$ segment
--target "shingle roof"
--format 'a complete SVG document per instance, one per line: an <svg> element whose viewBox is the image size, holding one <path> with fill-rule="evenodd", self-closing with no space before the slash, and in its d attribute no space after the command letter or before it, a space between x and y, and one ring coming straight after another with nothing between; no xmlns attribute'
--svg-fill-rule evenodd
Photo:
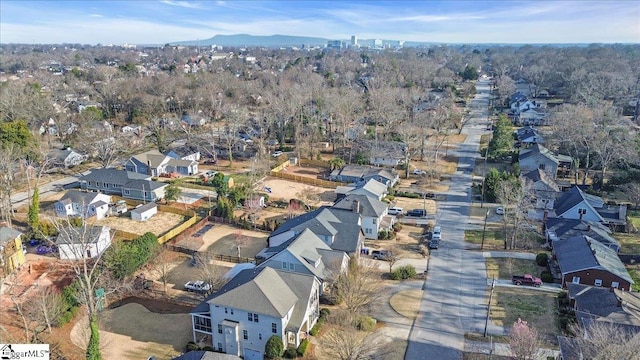
<svg viewBox="0 0 640 360"><path fill-rule="evenodd" d="M102 168L100 169L93 169L90 173L79 178L80 181L90 181L105 182L110 184L114 184L123 185L132 180L140 180L144 179L146 180L151 178L152 176L123 170L119 170L112 168Z"/></svg>
<svg viewBox="0 0 640 360"><path fill-rule="evenodd" d="M209 298L207 302L214 305L230 307L280 318L284 317L289 310L297 303L298 297L282 278L278 271L268 267L243 270Z"/></svg>
<svg viewBox="0 0 640 360"><path fill-rule="evenodd" d="M74 227L70 227L65 231L60 232L56 239L56 244L80 244L97 243L103 230L103 229L110 230L110 227L100 226L92 226L86 225L79 228Z"/></svg>
<svg viewBox="0 0 640 360"><path fill-rule="evenodd" d="M301 329L302 325L306 320L305 315L311 294L313 290L314 282L317 281L314 276L290 272L279 271L278 273L282 279L290 288L298 299L288 324L287 325L286 330L297 332Z"/></svg>
<svg viewBox="0 0 640 360"><path fill-rule="evenodd" d="M579 284L569 283L567 285L569 297L575 300L575 310L583 314L587 314L595 316L607 316L612 313L622 311L622 308L618 306L618 300L616 296L609 288L597 287Z"/></svg>
<svg viewBox="0 0 640 360"><path fill-rule="evenodd" d="M59 201L65 204L72 203L88 205L93 203L95 199L100 193L96 192L84 192L79 190L71 189L73 190L68 190L65 194Z"/></svg>
<svg viewBox="0 0 640 360"><path fill-rule="evenodd" d="M522 175L525 179L530 181L535 184L539 182L542 183L554 191L560 192L560 188L555 180L548 175L547 173L540 169L536 169Z"/></svg>
<svg viewBox="0 0 640 360"><path fill-rule="evenodd" d="M588 269L598 269L607 271L633 284L634 283L631 277L620 260L616 252L590 237L585 235L582 235L571 238L557 241L553 244L554 252L557 258L557 262L563 274L566 274Z"/></svg>
<svg viewBox="0 0 640 360"><path fill-rule="evenodd" d="M0 228L0 244L5 244L10 240L16 239L20 235L24 234L17 230L7 227L3 226L1 227Z"/></svg>
<svg viewBox="0 0 640 360"><path fill-rule="evenodd" d="M128 182L122 186L125 189L130 189L146 191L151 191L168 186L167 183L148 180L133 180Z"/></svg>
<svg viewBox="0 0 640 360"><path fill-rule="evenodd" d="M577 186L570 187L570 189L560 195L554 204L554 208L556 216L560 216L572 208L576 205L584 201L586 206L591 208L592 212L597 213L597 211L593 205L601 203L601 198L592 195L586 194Z"/></svg>
<svg viewBox="0 0 640 360"><path fill-rule="evenodd" d="M350 194L333 205L333 208L338 209L353 211L356 206L359 207L359 213L365 217L374 217L378 218L384 214L387 208L387 204L375 198L364 195L356 195Z"/></svg>
<svg viewBox="0 0 640 360"><path fill-rule="evenodd" d="M134 155L133 158L144 164L149 165L154 168L158 167L168 159L168 157L161 153L157 150L149 150L149 151L142 153Z"/></svg>
<svg viewBox="0 0 640 360"><path fill-rule="evenodd" d="M150 209L158 207L156 206L158 205L154 202L150 202L148 203L143 205L136 208L131 211L137 213L142 213Z"/></svg>
<svg viewBox="0 0 640 360"><path fill-rule="evenodd" d="M173 360L234 360L238 360L242 358L234 355L209 351L196 350L198 351L190 351L172 359Z"/></svg>
<svg viewBox="0 0 640 360"><path fill-rule="evenodd" d="M519 161L525 160L525 159L539 155L547 158L552 161L556 164L560 164L558 158L549 150L545 147L539 144L535 144L530 147L521 149L519 155Z"/></svg>
<svg viewBox="0 0 640 360"><path fill-rule="evenodd" d="M548 218L545 223L546 230L555 234L558 240L570 238L581 235L586 235L600 242L606 246L613 249L619 249L620 245L618 241L610 235L610 231L606 226L599 223L575 219L561 218Z"/></svg>

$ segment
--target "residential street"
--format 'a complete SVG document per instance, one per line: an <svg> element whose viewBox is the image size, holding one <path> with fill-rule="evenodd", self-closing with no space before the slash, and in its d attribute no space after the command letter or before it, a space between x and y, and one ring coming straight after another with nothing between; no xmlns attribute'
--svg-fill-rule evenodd
<svg viewBox="0 0 640 360"><path fill-rule="evenodd" d="M49 192L55 191L65 185L78 181L78 179L81 175L85 175L89 173L89 171L85 171L84 173L79 173L73 176L70 176L47 183L39 185L39 193L41 198L43 198L43 195ZM11 203L14 210L23 205L27 204L28 195L26 191L22 192L14 193L11 197Z"/></svg>
<svg viewBox="0 0 640 360"><path fill-rule="evenodd" d="M432 253L427 279L424 286L425 291L418 316L410 333L405 359L461 359L465 344L464 332L483 332L486 312L485 298L487 285L483 252L463 251L471 246L464 243L464 230L476 226L469 224L472 176L475 160L478 156L480 137L486 131L489 97L489 80L480 80L476 85L477 93L471 104L472 117L464 126L462 133L468 136L457 152L459 158L458 169L451 179L451 184L445 200L439 202L436 218L437 225L441 226L443 241L439 249ZM496 332L503 333L500 327ZM493 331L490 323L489 332Z"/></svg>

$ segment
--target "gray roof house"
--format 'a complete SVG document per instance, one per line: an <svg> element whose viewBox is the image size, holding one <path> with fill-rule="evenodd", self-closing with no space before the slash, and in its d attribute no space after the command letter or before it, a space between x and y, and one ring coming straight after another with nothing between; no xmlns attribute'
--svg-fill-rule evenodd
<svg viewBox="0 0 640 360"><path fill-rule="evenodd" d="M249 359L263 359L266 341L273 335L280 337L285 347L298 347L305 333L309 331L317 321L319 314L319 294L320 282L315 276L279 270L266 266L241 271L219 290L208 297L191 312L193 337L194 342L202 341L207 345L212 346L216 351Z"/></svg>
<svg viewBox="0 0 640 360"><path fill-rule="evenodd" d="M332 249L346 252L351 257L360 253L364 239L364 234L361 229L361 214L354 212L341 210L324 206L315 210L288 220L271 233L268 239L269 247L277 246L283 243L304 231L305 229L309 229L323 241Z"/></svg>
<svg viewBox="0 0 640 360"><path fill-rule="evenodd" d="M567 191L563 193L555 200L554 213L556 217L585 220L588 221L600 222L604 224L618 226L624 229L626 226L626 205L613 205L605 204L604 200L599 196L588 194L583 191L577 186L573 186Z"/></svg>
<svg viewBox="0 0 640 360"><path fill-rule="evenodd" d="M94 258L98 257L111 245L112 239L110 232L110 228L105 226L93 226L85 225L79 228L73 227L68 227L58 235L55 242L58 248L60 259L65 260L78 260L84 258Z"/></svg>
<svg viewBox="0 0 640 360"><path fill-rule="evenodd" d="M337 195L337 200L339 200L347 195L364 195L376 198L376 199L381 200L386 196L388 192L388 188L383 184L373 179L369 179L369 180L363 183L355 184L344 186L338 186L335 191Z"/></svg>
<svg viewBox="0 0 640 360"><path fill-rule="evenodd" d="M98 220L107 216L109 209L109 205L111 202L111 196L109 195L98 192L88 192L72 189L67 191L63 197L53 205L57 215L61 217L74 216L78 216L84 218L89 218L95 216Z"/></svg>
<svg viewBox="0 0 640 360"><path fill-rule="evenodd" d="M517 143L522 144L520 145L528 146L532 144L541 143L545 143L543 138L536 129L531 126L525 126L516 130L515 135Z"/></svg>
<svg viewBox="0 0 640 360"><path fill-rule="evenodd" d="M378 235L381 230L390 231L395 219L393 216L388 216L388 204L375 198L364 195L349 194L345 197L334 204L332 208L344 210L351 212L359 213L362 217L361 226L366 238L371 239L378 239Z"/></svg>
<svg viewBox="0 0 640 360"><path fill-rule="evenodd" d="M167 184L150 180L151 176L123 170L119 170L111 168L104 168L100 169L93 169L90 173L79 178L80 188L86 190L103 192L107 194L118 195L128 199L150 201L155 201L164 198L164 190Z"/></svg>
<svg viewBox="0 0 640 360"><path fill-rule="evenodd" d="M535 202L535 208L537 211L537 219L541 221L544 217L544 211L548 211L554 208L556 198L561 195L561 189L555 180L547 173L540 169L536 169L520 176L529 184L529 187L532 198Z"/></svg>
<svg viewBox="0 0 640 360"><path fill-rule="evenodd" d="M255 258L261 257L266 259L257 266L268 266L283 271L295 272L315 276L320 280L323 286L321 292L324 290L327 281L329 281L338 274L346 271L350 257L343 251L333 250L323 241L308 228L293 238L275 247L263 249Z"/></svg>
<svg viewBox="0 0 640 360"><path fill-rule="evenodd" d="M167 155L163 154L156 150L152 150L132 156L124 165L126 170L142 174L146 174L154 176L159 176L170 173L177 173L183 175L192 175L198 173L198 165L197 160L193 160L188 155L186 159L181 158L177 158L178 154L174 152L171 152Z"/></svg>
<svg viewBox="0 0 640 360"><path fill-rule="evenodd" d="M620 248L620 244L616 239L611 236L611 231L607 226L597 222L592 222L583 220L562 218L549 218L544 222L545 236L549 244L553 247L553 242L563 239L572 238L581 235L586 235L596 240L615 251L619 252Z"/></svg>
<svg viewBox="0 0 640 360"><path fill-rule="evenodd" d="M88 156L77 151L71 148L67 148L62 150L58 149L52 150L49 155L53 158L54 165L57 166L67 168L79 165L88 159Z"/></svg>
<svg viewBox="0 0 640 360"><path fill-rule="evenodd" d="M538 169L542 170L548 174L551 178L556 179L559 169L565 171L570 169L572 165L572 158L565 155L557 155L553 153L545 147L536 143L529 147L521 148L519 152L519 165L522 173L526 173Z"/></svg>
<svg viewBox="0 0 640 360"><path fill-rule="evenodd" d="M568 284L567 289L569 298L573 303L576 314L578 318L591 318L599 320L604 320L615 323L636 326L640 326L640 295L634 292L622 291L615 289L612 292L611 289L577 284Z"/></svg>
<svg viewBox="0 0 640 360"><path fill-rule="evenodd" d="M365 182L371 179L378 181L387 187L391 187L395 185L399 179L399 175L395 170L361 165L346 165L340 169L337 169L332 172L329 180L350 183L356 183Z"/></svg>
<svg viewBox="0 0 640 360"><path fill-rule="evenodd" d="M568 283L572 283L622 289L629 291L634 282L622 263L618 257L616 252L590 237L585 235L580 235L575 237L562 240L555 242L553 248L553 253L562 274L562 284L565 288Z"/></svg>

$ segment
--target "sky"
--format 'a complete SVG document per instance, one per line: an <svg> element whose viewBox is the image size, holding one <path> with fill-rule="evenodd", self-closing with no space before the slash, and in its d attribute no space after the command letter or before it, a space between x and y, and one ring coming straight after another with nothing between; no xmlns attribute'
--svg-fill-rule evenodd
<svg viewBox="0 0 640 360"><path fill-rule="evenodd" d="M56 44L63 43L100 44L163 44L172 42L207 39L219 34L284 35L309 36L333 39L349 39L353 34L362 39L374 39L454 43L640 43L640 0L608 1L475 1L471 0L359 1L249 1L172 0L52 1L0 0L0 43Z"/></svg>

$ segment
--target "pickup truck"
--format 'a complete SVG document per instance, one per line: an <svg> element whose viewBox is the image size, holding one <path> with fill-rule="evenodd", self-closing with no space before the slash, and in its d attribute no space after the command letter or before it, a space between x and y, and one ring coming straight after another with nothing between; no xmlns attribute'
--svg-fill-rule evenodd
<svg viewBox="0 0 640 360"><path fill-rule="evenodd" d="M539 278L534 277L530 274L526 274L522 276L513 275L512 278L512 283L516 285L528 285L536 287L540 287L542 283L541 279Z"/></svg>
<svg viewBox="0 0 640 360"><path fill-rule="evenodd" d="M206 283L203 281L188 281L184 286L185 290L188 291L204 293L210 291L211 289L211 285Z"/></svg>

